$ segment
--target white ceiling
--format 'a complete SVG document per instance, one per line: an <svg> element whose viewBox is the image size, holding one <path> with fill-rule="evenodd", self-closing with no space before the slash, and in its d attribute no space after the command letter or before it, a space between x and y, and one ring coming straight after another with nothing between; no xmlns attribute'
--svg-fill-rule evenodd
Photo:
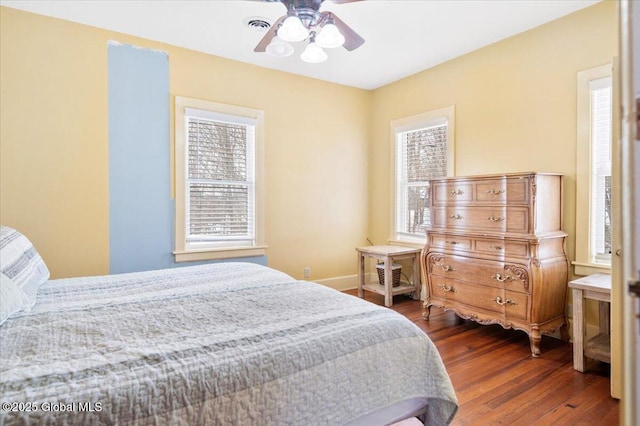
<svg viewBox="0 0 640 426"><path fill-rule="evenodd" d="M109 0L0 0L1 5L90 25L261 66L365 89L374 89L469 52L597 3L598 0L371 0L342 4L326 1L320 8L333 12L366 40L363 46L350 52L342 48L328 50L329 60L320 64L309 64L298 59L305 43L295 43L296 53L288 58L276 58L252 51L264 34L248 27L244 20L254 16L266 18L272 23L287 11L281 3L235 0L141 0L131 1Z"/></svg>

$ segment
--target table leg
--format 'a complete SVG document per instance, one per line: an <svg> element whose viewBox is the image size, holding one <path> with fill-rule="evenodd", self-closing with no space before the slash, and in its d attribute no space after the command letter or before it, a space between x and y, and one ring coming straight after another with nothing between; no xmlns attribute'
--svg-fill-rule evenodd
<svg viewBox="0 0 640 426"><path fill-rule="evenodd" d="M364 292L363 288L365 275L364 266L365 268L364 255L358 251L358 297L363 298L364 298Z"/></svg>
<svg viewBox="0 0 640 426"><path fill-rule="evenodd" d="M573 290L573 359L574 369L581 372L585 372L584 343L585 333L584 324L583 291L575 288Z"/></svg>
<svg viewBox="0 0 640 426"><path fill-rule="evenodd" d="M385 306L390 308L393 304L393 297L392 292L393 284L392 263L392 258L386 257L384 261L385 267L385 281L384 285L385 291Z"/></svg>

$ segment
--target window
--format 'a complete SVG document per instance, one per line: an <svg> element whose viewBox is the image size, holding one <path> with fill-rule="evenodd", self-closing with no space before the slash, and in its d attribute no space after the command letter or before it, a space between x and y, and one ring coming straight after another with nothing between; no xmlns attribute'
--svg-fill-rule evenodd
<svg viewBox="0 0 640 426"><path fill-rule="evenodd" d="M611 222L612 212L611 208L612 136L612 72L610 64L578 73L578 85L577 89L578 101L577 191L576 228L576 259L574 263L577 275L585 275L610 269L611 259Z"/></svg>
<svg viewBox="0 0 640 426"><path fill-rule="evenodd" d="M591 215L592 221L591 225L593 237L591 243L591 250L596 262L610 263L611 247L611 144L612 118L612 95L611 76L589 81L589 86L591 101L591 143L592 157L591 196L592 204Z"/></svg>
<svg viewBox="0 0 640 426"><path fill-rule="evenodd" d="M262 111L184 98L176 97L176 153L175 157L176 185L176 261L182 261L264 255L264 248L262 238L262 179L261 148L263 115Z"/></svg>
<svg viewBox="0 0 640 426"><path fill-rule="evenodd" d="M393 189L394 209L392 213L392 241L399 242L423 244L425 240L425 231L430 222L429 205L429 180L453 175L454 163L453 155L454 151L453 133L454 129L454 107L449 107L398 120L392 121L393 155L392 153L394 176Z"/></svg>

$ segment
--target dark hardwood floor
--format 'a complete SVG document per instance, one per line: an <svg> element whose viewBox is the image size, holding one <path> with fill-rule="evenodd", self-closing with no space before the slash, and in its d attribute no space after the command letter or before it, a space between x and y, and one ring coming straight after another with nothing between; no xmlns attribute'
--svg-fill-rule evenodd
<svg viewBox="0 0 640 426"><path fill-rule="evenodd" d="M393 309L406 316L428 334L437 347L453 383L459 402L459 409L451 425L617 425L619 421L619 402L610 396L609 366L601 362L590 366L594 369L584 374L573 370L571 344L543 335L541 346L541 357L531 358L528 336L523 331L505 330L500 325L482 326L472 322L459 319L455 314L436 308L431 309L430 321L423 320L421 302L402 296L395 296ZM364 296L369 301L383 306L384 297L368 292ZM354 295L358 293L354 290L345 292Z"/></svg>

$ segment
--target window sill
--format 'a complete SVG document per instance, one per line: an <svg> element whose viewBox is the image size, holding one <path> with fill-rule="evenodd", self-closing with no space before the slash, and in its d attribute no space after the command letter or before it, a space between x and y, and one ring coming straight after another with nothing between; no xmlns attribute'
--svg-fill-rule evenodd
<svg viewBox="0 0 640 426"><path fill-rule="evenodd" d="M602 273L607 274L611 274L611 266L606 264L583 263L583 262L574 261L570 263L574 266L574 274L577 276L586 276L594 274Z"/></svg>
<svg viewBox="0 0 640 426"><path fill-rule="evenodd" d="M183 262L209 260L228 259L234 258L262 256L266 255L267 246L256 246L252 247L228 247L217 249L207 249L183 251L174 251L175 262Z"/></svg>

